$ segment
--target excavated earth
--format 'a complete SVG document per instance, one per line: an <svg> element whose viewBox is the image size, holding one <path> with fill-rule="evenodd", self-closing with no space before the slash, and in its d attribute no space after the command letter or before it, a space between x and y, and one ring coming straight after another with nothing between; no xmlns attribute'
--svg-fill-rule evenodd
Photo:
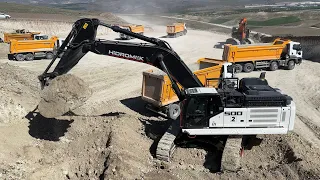
<svg viewBox="0 0 320 180"><path fill-rule="evenodd" d="M286 93L292 96L297 105L297 112L295 130L287 135L268 135L258 136L251 149L246 149L241 160L242 168L237 172L230 172L218 173L221 151L216 149L211 145L201 143L180 141L171 163L166 163L156 160L154 156L157 143L162 135L170 124L167 120L146 110L140 97L142 77L142 71L150 69L154 69L147 65L88 53L70 73L75 76L65 76L71 79L76 78L80 84L72 81L73 86L65 86L64 92L84 92L91 95L86 102L71 113L64 114L55 118L45 118L35 109L44 97L37 80L37 76L45 69L49 62L45 60L26 62L16 62L5 59L0 60L0 103L1 107L0 122L0 179L29 179L33 180L46 179L144 179L152 180L163 179L295 179L320 179L320 132L319 111L320 101L319 97L320 85L318 71L320 64L306 60L292 71L280 70L273 72L267 72L266 77L271 85L281 89ZM202 57L220 58L223 50L213 48L214 44L227 38L225 35L203 31L189 30L187 36L171 39L166 39L184 60L188 66L193 67L196 60ZM122 17L133 23L143 23L153 28L154 31L147 32L146 36L161 37L165 33L165 27L153 25L147 22L143 22L127 17ZM249 74L239 74L238 77L253 76L258 76L260 72L253 72ZM216 143L211 137L201 137L207 142ZM111 34L104 38L111 39L117 38L118 34ZM54 107L46 107L45 112L55 111ZM64 113L69 108L61 108L58 114ZM85 89L79 89L81 85L87 84ZM261 142L258 147L255 142Z"/></svg>
<svg viewBox="0 0 320 180"><path fill-rule="evenodd" d="M41 100L38 106L39 113L43 116L47 118L52 118L60 116L79 107L85 103L89 99L92 94L92 89L90 89L88 85L81 79L73 75L69 74L65 74L53 79L50 83L50 85L45 87L41 94Z"/></svg>

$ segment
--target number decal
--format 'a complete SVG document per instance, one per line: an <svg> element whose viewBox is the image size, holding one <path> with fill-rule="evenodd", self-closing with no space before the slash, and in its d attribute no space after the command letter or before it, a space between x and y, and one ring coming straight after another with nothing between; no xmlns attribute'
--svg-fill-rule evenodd
<svg viewBox="0 0 320 180"><path fill-rule="evenodd" d="M231 121L234 122L235 122L235 117L231 117Z"/></svg>

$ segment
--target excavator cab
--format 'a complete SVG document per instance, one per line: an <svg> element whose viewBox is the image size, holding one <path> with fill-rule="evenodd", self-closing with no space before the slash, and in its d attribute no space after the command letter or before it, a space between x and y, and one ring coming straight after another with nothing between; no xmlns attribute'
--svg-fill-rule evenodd
<svg viewBox="0 0 320 180"><path fill-rule="evenodd" d="M182 102L180 118L180 124L182 128L190 129L194 129L206 127L209 127L209 122L210 118L222 112L223 112L223 107L222 102L220 96L215 88L206 87L202 88L192 88L186 90L186 99Z"/></svg>

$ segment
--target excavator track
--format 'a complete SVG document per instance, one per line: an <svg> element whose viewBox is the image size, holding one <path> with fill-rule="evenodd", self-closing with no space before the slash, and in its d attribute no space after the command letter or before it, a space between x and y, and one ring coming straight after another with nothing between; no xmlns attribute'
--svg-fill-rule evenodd
<svg viewBox="0 0 320 180"><path fill-rule="evenodd" d="M221 163L221 171L230 171L234 172L238 170L240 168L240 164L241 156L240 154L242 146L242 136L229 136L225 145L222 156Z"/></svg>
<svg viewBox="0 0 320 180"><path fill-rule="evenodd" d="M156 152L156 157L157 159L165 161L170 162L172 156L174 152L176 146L174 142L174 141L179 133L180 131L179 120L173 120L172 124L170 126L165 133L161 138L158 144Z"/></svg>

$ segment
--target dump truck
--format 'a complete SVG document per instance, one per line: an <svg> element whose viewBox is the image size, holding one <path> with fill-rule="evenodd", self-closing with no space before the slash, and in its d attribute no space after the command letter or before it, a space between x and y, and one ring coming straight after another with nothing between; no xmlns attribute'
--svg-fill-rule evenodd
<svg viewBox="0 0 320 180"><path fill-rule="evenodd" d="M185 35L187 34L187 30L186 25L185 23L175 23L172 25L167 25L167 37L176 37L180 36Z"/></svg>
<svg viewBox="0 0 320 180"><path fill-rule="evenodd" d="M43 40L48 39L48 36L43 34L40 33L42 32L27 32L23 29L21 30L16 30L16 32L14 33L4 33L4 42L6 43L10 43L10 40L14 39L18 41L25 40Z"/></svg>
<svg viewBox="0 0 320 180"><path fill-rule="evenodd" d="M121 26L123 29L130 30L128 31L136 33L141 34L143 35L144 33L144 26L142 25L123 25ZM129 40L130 39L134 39L133 37L126 35L122 33L120 33L120 38L123 39Z"/></svg>
<svg viewBox="0 0 320 180"><path fill-rule="evenodd" d="M146 102L146 108L149 110L159 114L167 117L174 118L179 114L172 114L172 112L168 111L171 107L171 106L175 106L179 99L172 88L172 85L168 76L164 73L160 71L147 70L143 72L143 76L141 96L142 100ZM197 61L199 70L193 72L205 87L218 87L221 78L233 78L234 76L233 68L232 64L225 61L217 60L209 58L202 58ZM180 85L177 86L181 89Z"/></svg>
<svg viewBox="0 0 320 180"><path fill-rule="evenodd" d="M56 52L56 49L60 47L63 41L62 39L58 39L58 37L54 36L47 40L26 40L24 41L10 40L9 52L8 57L9 60L13 60L22 61L26 60L27 61L31 61L35 59L33 58L41 58L52 59Z"/></svg>
<svg viewBox="0 0 320 180"><path fill-rule="evenodd" d="M237 45L225 44L222 59L235 65L235 72L239 73L243 71L246 72L250 72L255 69L268 68L272 71L276 70L281 67L285 67L286 69L290 70L294 69L295 65L302 63L302 48L300 43L296 42L286 39L277 38L271 43L250 44L244 45Z"/></svg>

